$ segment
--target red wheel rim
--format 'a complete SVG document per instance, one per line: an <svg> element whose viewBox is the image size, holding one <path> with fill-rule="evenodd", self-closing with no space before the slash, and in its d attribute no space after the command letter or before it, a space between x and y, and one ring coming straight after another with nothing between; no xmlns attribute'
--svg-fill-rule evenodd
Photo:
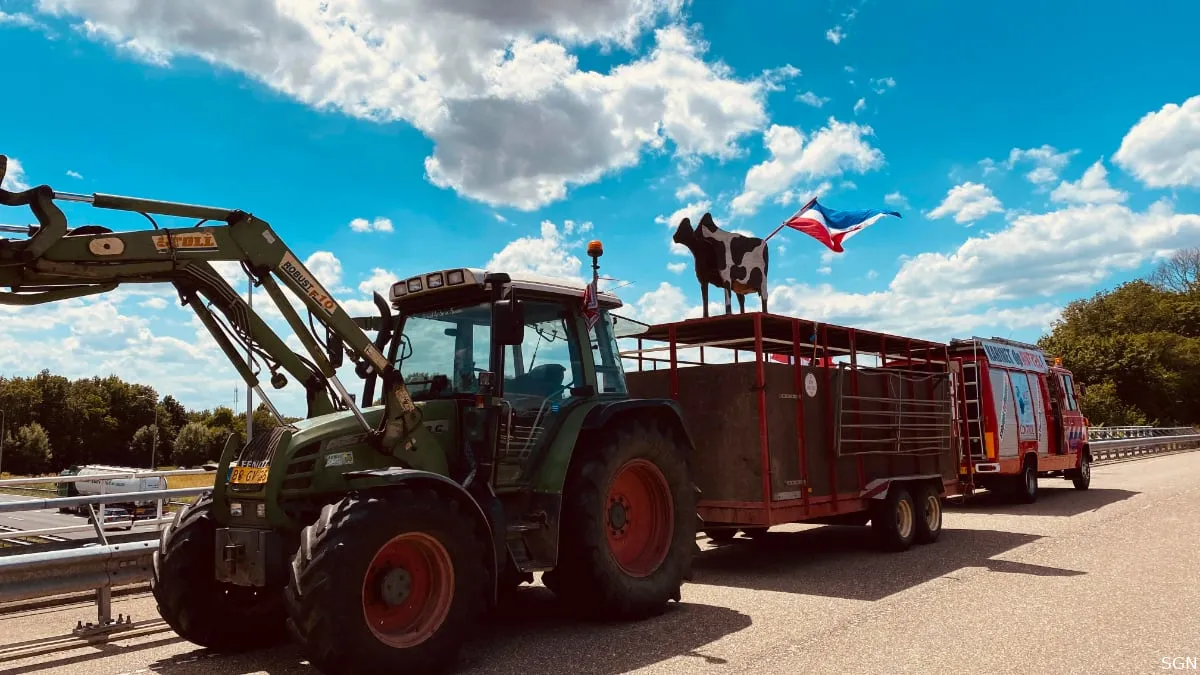
<svg viewBox="0 0 1200 675"><path fill-rule="evenodd" d="M608 545L616 561L625 573L638 578L652 574L666 558L672 542L674 520L673 503L667 482L659 468L647 460L637 459L626 463L618 472L609 489L606 501L605 523Z"/></svg>
<svg viewBox="0 0 1200 675"><path fill-rule="evenodd" d="M449 612L454 594L454 570L449 554L440 542L428 534L415 532L398 535L379 548L369 565L363 582L362 599L364 618L376 638L391 647L406 648L420 644L431 637L442 624Z"/></svg>

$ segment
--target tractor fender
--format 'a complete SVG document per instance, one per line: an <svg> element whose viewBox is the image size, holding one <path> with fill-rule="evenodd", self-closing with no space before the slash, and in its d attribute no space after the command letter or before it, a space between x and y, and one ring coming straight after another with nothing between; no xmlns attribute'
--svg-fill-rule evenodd
<svg viewBox="0 0 1200 675"><path fill-rule="evenodd" d="M535 492L561 496L578 442L590 435L600 432L615 420L625 416L658 415L679 432L686 442L688 451L685 458L690 467L695 443L685 424L682 410L677 402L671 399L625 399L609 401L595 401L573 411L556 427L552 443L535 465L533 487Z"/></svg>
<svg viewBox="0 0 1200 675"><path fill-rule="evenodd" d="M690 451L695 448L695 444L685 422L682 408L676 400L665 398L647 398L645 399L629 399L601 403L589 410L583 421L582 429L586 431L596 431L602 429L616 418L627 415L659 415L679 432L686 442Z"/></svg>
<svg viewBox="0 0 1200 675"><path fill-rule="evenodd" d="M484 508L473 495L458 483L443 475L427 471L397 467L360 470L347 472L343 475L347 480L349 489L372 489L400 485L417 485L431 489L445 499L458 501L472 517L491 545L487 547L491 552L488 561L491 585L492 602L495 602L498 585L499 563L497 545L503 546L503 540L498 541L491 522Z"/></svg>

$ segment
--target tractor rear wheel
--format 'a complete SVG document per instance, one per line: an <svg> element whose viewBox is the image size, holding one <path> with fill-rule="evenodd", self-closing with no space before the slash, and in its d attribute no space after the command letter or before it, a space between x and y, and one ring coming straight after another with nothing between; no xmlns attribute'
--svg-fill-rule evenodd
<svg viewBox="0 0 1200 675"><path fill-rule="evenodd" d="M302 530L300 547L293 559L291 579L286 591L289 625L315 666L325 673L420 672L444 667L453 661L476 620L486 611L489 577L485 544L471 517L455 502L426 489L396 487L365 494L352 494L324 508L316 522Z"/></svg>
<svg viewBox="0 0 1200 675"><path fill-rule="evenodd" d="M696 545L695 491L682 438L664 423L644 418L609 428L598 444L581 446L566 479L558 566L542 577L545 584L564 600L601 618L636 619L660 614L670 600L678 600Z"/></svg>
<svg viewBox="0 0 1200 675"><path fill-rule="evenodd" d="M174 521L163 533L159 548L153 555L151 587L161 617L182 639L218 652L239 652L285 643L288 637L282 587L256 588L218 582L215 576L216 551L215 547L216 523L212 513L213 501L211 494L205 494L176 514Z"/></svg>

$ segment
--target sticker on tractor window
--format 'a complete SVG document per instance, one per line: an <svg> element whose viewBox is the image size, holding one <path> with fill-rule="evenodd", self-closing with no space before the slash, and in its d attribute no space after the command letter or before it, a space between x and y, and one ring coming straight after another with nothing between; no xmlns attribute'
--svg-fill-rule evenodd
<svg viewBox="0 0 1200 675"><path fill-rule="evenodd" d="M809 397L815 397L817 390L817 381L813 373L808 373L805 378L805 391Z"/></svg>
<svg viewBox="0 0 1200 675"><path fill-rule="evenodd" d="M327 455L325 461L325 466L330 467L345 466L353 464L354 460L353 452L340 452Z"/></svg>
<svg viewBox="0 0 1200 675"><path fill-rule="evenodd" d="M191 251L214 250L218 248L216 238L210 230L194 232L174 233L169 235L165 234L152 235L152 239L158 252L163 253L174 251Z"/></svg>
<svg viewBox="0 0 1200 675"><path fill-rule="evenodd" d="M230 482L234 484L259 484L266 483L269 471L269 467L255 467L235 466L231 472Z"/></svg>
<svg viewBox="0 0 1200 675"><path fill-rule="evenodd" d="M445 433L448 429L448 423L444 420L440 420L438 421L424 422L425 428L431 433Z"/></svg>

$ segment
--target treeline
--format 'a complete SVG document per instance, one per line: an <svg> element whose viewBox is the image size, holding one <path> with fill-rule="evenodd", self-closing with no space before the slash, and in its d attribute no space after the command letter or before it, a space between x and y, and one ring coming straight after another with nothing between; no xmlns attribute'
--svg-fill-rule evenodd
<svg viewBox="0 0 1200 675"><path fill-rule="evenodd" d="M71 380L45 370L33 377L0 378L0 421L4 428L0 471L15 474L53 473L75 464L108 464L132 467L169 466L197 466L217 459L230 433L245 439L245 415L224 406L209 410L189 411L170 394L160 399L154 387L126 382L115 376ZM267 409L260 404L254 415L255 432L277 425Z"/></svg>
<svg viewBox="0 0 1200 675"><path fill-rule="evenodd" d="M1150 276L1069 304L1048 335L1038 344L1050 354L1062 357L1063 363L1087 389L1080 406L1093 425L1190 425L1200 423L1200 247L1180 251L1159 265Z"/></svg>

